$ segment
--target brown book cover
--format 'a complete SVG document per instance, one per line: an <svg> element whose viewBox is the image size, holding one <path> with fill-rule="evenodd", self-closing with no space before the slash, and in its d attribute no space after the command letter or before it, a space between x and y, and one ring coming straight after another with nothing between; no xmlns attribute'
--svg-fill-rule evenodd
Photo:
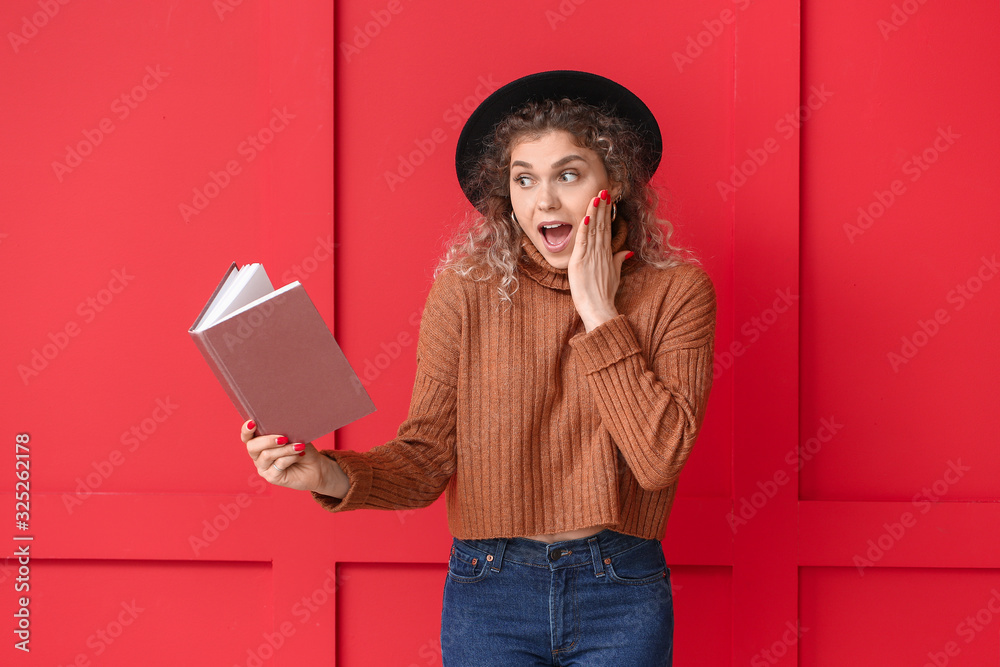
<svg viewBox="0 0 1000 667"><path fill-rule="evenodd" d="M255 419L258 434L279 434L288 436L291 442L309 442L373 412L375 406L303 287L296 281L239 309L212 325L201 327L202 322L238 267L233 263L188 333L244 420ZM264 275L265 285L271 286Z"/></svg>

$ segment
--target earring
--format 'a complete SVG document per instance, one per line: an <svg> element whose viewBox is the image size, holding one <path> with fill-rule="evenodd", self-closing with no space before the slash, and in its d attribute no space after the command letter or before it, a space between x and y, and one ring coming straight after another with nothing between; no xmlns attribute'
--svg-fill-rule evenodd
<svg viewBox="0 0 1000 667"><path fill-rule="evenodd" d="M514 223L519 226L519 222L516 217L516 215L512 210L511 215L511 217Z"/></svg>
<svg viewBox="0 0 1000 667"><path fill-rule="evenodd" d="M611 222L614 222L616 218L616 203L622 198L618 197L612 204L611 215L611 219L610 217Z"/></svg>

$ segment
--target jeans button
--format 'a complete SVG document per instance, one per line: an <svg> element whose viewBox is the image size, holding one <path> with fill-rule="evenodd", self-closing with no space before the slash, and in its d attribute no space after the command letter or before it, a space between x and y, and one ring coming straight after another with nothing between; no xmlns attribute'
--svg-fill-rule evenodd
<svg viewBox="0 0 1000 667"><path fill-rule="evenodd" d="M561 548L550 552L549 557L552 561L556 561L563 556L570 555L571 551Z"/></svg>

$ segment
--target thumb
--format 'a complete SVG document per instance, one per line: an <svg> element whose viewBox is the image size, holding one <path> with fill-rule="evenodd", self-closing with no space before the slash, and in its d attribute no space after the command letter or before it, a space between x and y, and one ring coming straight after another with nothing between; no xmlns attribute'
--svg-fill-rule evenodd
<svg viewBox="0 0 1000 667"><path fill-rule="evenodd" d="M618 271L619 276L621 273L621 268L624 262L630 258L634 256L634 252L629 250L625 251L621 251L615 254L613 258Z"/></svg>

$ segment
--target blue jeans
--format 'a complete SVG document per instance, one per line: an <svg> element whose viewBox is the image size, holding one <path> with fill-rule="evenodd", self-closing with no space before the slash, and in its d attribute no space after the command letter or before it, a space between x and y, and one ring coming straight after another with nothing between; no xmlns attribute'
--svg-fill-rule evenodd
<svg viewBox="0 0 1000 667"><path fill-rule="evenodd" d="M673 606L670 579L660 540L642 539L606 529L591 537L548 544L522 537L462 541L454 537L444 592L441 632L443 667L611 666L668 667L672 664Z"/></svg>

